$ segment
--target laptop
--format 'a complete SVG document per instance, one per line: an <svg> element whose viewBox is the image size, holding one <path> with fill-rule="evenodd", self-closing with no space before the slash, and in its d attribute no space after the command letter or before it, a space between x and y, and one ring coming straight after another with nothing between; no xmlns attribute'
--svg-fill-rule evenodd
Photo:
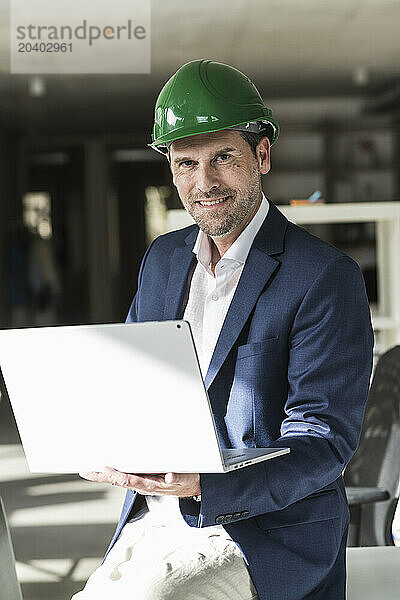
<svg viewBox="0 0 400 600"><path fill-rule="evenodd" d="M181 320L176 321L29 328L0 331L0 367L17 424L30 471L34 473L76 473L82 471L100 470L107 465L124 472L133 473L196 472L203 473L227 472L289 453L289 448L253 448L221 449L210 403L202 376L189 323Z"/></svg>

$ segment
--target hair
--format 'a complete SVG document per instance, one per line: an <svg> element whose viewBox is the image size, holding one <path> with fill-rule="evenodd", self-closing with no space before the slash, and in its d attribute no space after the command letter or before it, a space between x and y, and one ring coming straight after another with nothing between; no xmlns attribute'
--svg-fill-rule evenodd
<svg viewBox="0 0 400 600"><path fill-rule="evenodd" d="M260 133L256 133L244 131L238 131L242 137L249 145L255 157L257 158L256 152L256 148L263 137L267 137L270 141L273 137L273 128L269 125Z"/></svg>

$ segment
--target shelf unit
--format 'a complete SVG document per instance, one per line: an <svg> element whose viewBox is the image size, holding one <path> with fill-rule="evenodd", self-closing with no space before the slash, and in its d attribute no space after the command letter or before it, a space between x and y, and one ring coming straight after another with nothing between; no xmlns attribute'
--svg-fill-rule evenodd
<svg viewBox="0 0 400 600"><path fill-rule="evenodd" d="M299 225L339 223L363 223L368 222L375 223L376 233L378 306L371 309L374 330L379 334L379 343L376 349L379 354L393 346L400 343L400 202L358 202L356 203L324 204L305 206L291 206L283 205L277 206L289 220ZM174 209L167 212L166 231L178 229L194 222L184 209Z"/></svg>
<svg viewBox="0 0 400 600"><path fill-rule="evenodd" d="M271 170L262 182L265 194L279 204L288 204L292 198L306 198L317 189L321 191L327 203L362 201L374 202L379 201L389 201L400 197L400 133L399 124L391 123L378 124L373 122L362 121L356 124L327 122L311 125L282 125L282 134L271 152Z"/></svg>

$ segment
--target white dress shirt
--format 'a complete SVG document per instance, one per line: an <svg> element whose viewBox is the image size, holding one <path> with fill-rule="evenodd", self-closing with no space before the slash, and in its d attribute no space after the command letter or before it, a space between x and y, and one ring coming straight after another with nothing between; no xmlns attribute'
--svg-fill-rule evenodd
<svg viewBox="0 0 400 600"><path fill-rule="evenodd" d="M200 229L193 249L198 261L192 277L187 305L184 312L183 319L188 321L191 327L203 377L205 378L220 332L243 269L253 241L267 215L269 207L268 202L263 194L259 209L250 222L239 236L217 263L214 276L211 269L211 263L212 251L209 237ZM184 521L180 512L178 498L174 496L155 496L147 495L146 499L147 505L153 516L167 521L171 519ZM214 526L220 529L221 525Z"/></svg>

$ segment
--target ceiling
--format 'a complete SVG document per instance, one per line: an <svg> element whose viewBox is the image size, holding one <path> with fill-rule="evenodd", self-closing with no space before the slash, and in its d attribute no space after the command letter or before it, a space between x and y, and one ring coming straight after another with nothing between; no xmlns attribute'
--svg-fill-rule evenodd
<svg viewBox="0 0 400 600"><path fill-rule="evenodd" d="M152 0L151 45L151 75L103 75L45 76L46 94L38 99L29 94L29 76L9 74L8 0L0 0L0 127L16 128L30 135L53 133L149 131L155 98L161 86L182 63L197 58L209 58L230 64L240 69L253 79L266 101L274 108L281 100L286 103L288 118L296 112L299 98L337 97L342 102L365 98L400 81L400 0L262 0ZM366 81L360 86L353 81L357 70Z"/></svg>

